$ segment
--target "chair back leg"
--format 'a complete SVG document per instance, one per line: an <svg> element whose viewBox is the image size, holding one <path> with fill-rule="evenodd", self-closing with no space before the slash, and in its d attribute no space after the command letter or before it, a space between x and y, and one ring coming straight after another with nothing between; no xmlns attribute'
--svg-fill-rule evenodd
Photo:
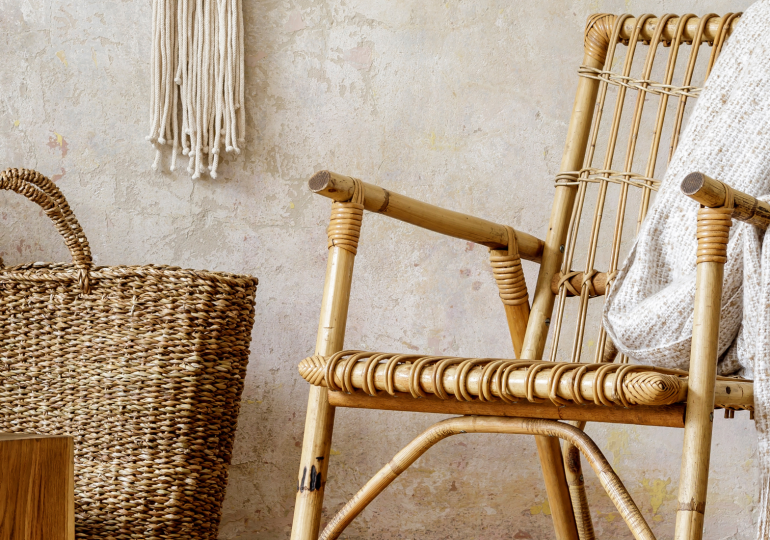
<svg viewBox="0 0 770 540"><path fill-rule="evenodd" d="M575 199L576 187L567 185L557 187L536 288L520 355L521 359L542 359L555 298L551 290L551 283L561 264L571 211ZM559 441L554 438L539 435L535 437L556 534L557 540L578 540L579 537L563 463L563 459ZM561 165L561 171L578 171L582 166L589 135L599 85L597 80L582 77L579 82ZM592 68L600 69L604 63L607 43L603 43L600 49L588 47L584 53L583 64ZM587 36L587 43L595 41ZM591 33L591 24L586 32Z"/></svg>
<svg viewBox="0 0 770 540"><path fill-rule="evenodd" d="M718 336L724 265L726 258L726 248L733 208L700 208L698 216L698 257L692 343L682 462L680 477L675 540L700 540L703 535L704 514L706 502L714 411L714 398L718 352Z"/></svg>
<svg viewBox="0 0 770 540"><path fill-rule="evenodd" d="M562 445L562 450L564 462L565 475L568 486L578 533L580 540L595 540L596 538L586 492L579 448L566 440ZM584 430L586 422L568 422L579 430Z"/></svg>
<svg viewBox="0 0 770 540"><path fill-rule="evenodd" d="M566 479L559 439L553 436L535 435L535 439L537 447L544 481L551 511L556 540L579 540L579 537L568 486Z"/></svg>
<svg viewBox="0 0 770 540"><path fill-rule="evenodd" d="M363 212L362 189L357 189L352 202L342 203L335 202L332 206L332 216L328 230L329 242L329 254L315 351L317 355L330 356L343 349L353 270ZM311 386L307 410L292 529L291 540L317 540L319 532L334 420L334 407L329 404L327 387Z"/></svg>

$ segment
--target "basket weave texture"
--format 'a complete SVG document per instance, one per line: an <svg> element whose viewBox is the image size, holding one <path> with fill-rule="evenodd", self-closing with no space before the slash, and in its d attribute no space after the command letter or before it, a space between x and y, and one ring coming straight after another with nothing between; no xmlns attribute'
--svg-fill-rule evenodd
<svg viewBox="0 0 770 540"><path fill-rule="evenodd" d="M257 278L163 266L94 267L87 240L58 187L36 171L8 169L0 177L0 189L16 191L40 205L54 223L73 255L73 264L38 263L11 267L0 266L0 431L71 435L75 443L75 491L76 537L84 539L215 539L217 534L249 352Z"/></svg>

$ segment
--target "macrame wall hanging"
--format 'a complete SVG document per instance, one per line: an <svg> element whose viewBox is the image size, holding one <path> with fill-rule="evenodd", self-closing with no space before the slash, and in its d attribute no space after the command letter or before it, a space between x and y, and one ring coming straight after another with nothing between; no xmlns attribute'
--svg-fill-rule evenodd
<svg viewBox="0 0 770 540"><path fill-rule="evenodd" d="M157 169L160 163L163 145L170 145L172 149L170 169L175 171L178 152L189 157L188 171L194 180L207 172L215 179L221 151L239 153L245 137L244 86L244 73L242 0L153 0L153 24L151 70L151 129L147 139L156 147L156 155L152 168Z"/></svg>

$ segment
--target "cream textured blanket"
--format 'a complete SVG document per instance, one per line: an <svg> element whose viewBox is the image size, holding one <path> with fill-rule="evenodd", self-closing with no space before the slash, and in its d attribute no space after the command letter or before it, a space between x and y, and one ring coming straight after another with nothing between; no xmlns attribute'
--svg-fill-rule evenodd
<svg viewBox="0 0 770 540"><path fill-rule="evenodd" d="M606 303L603 321L609 335L620 351L639 363L684 369L688 368L693 319L696 266L696 216L698 205L680 193L679 185L687 173L698 171L723 181L736 189L763 199L770 197L770 32L770 0L763 0L752 5L745 13L718 60L696 105L663 181L661 188L627 260L617 277ZM727 251L719 338L720 374L738 373L755 379L755 412L760 468L763 476L759 539L770 538L767 515L770 468L770 236L750 225L734 221Z"/></svg>

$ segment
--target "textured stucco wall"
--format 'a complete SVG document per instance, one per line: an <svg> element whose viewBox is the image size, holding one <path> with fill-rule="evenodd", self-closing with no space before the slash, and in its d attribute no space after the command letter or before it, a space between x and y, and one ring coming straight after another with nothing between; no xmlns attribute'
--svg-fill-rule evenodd
<svg viewBox="0 0 770 540"><path fill-rule="evenodd" d="M320 167L351 174L434 203L498 220L543 236L576 82L584 21L591 12L718 13L746 8L748 0L492 1L439 2L434 0L245 1L248 140L243 155L225 160L220 179L192 181L186 173L151 172L152 149L144 139L148 124L150 5L149 0L0 0L0 166L31 166L53 177L64 191L88 235L98 264L160 263L254 274L261 279L251 358L220 538L246 540L288 538L308 387L297 375L296 364L313 349L325 266L328 201L309 195L305 180ZM507 330L483 249L367 215L358 259L346 343L348 347L479 356L510 356ZM446 441L421 459L348 529L346 538L549 538L550 515L531 438L475 435ZM588 426L661 538L672 538L682 433L678 430L596 425ZM398 450L436 418L423 415L339 410L325 506L328 517ZM751 538L757 497L754 430L745 413L732 421L717 419L706 534L709 539ZM8 264L38 260L67 260L67 253L43 215L17 196L0 195L0 252ZM586 473L596 526L601 538L632 538L590 471ZM530 284L534 284L534 266L526 264Z"/></svg>

